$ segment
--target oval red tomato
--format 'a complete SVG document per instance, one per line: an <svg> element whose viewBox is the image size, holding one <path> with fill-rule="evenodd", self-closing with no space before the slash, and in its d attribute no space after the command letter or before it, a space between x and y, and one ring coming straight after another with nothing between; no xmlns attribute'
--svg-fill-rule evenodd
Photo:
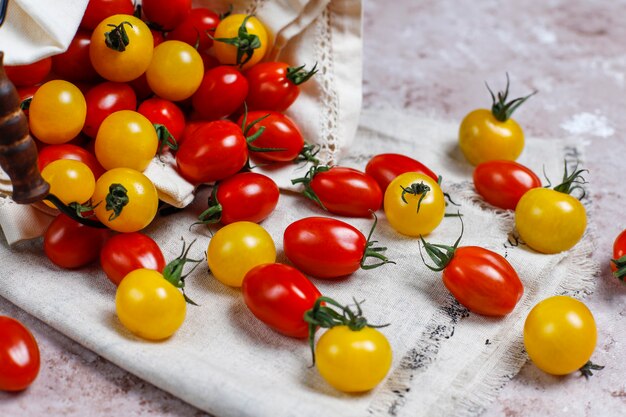
<svg viewBox="0 0 626 417"><path fill-rule="evenodd" d="M371 255L370 246L366 237L357 229L349 224L336 219L321 217L309 217L297 221L289 225L284 232L283 247L286 256L298 269L305 273L318 278L330 279L343 277L352 273L363 267L365 259L370 256L376 256L381 262L377 266L390 262L378 251L373 251L382 256ZM374 266L365 266L364 269L370 269Z"/></svg>
<svg viewBox="0 0 626 417"><path fill-rule="evenodd" d="M137 232L131 233L121 233L110 238L103 247L100 253L100 261L102 268L107 276L115 285L119 285L123 278L129 273L137 269L150 269L158 272L162 272L166 265L165 259L160 248L156 242L148 236Z"/></svg>
<svg viewBox="0 0 626 417"><path fill-rule="evenodd" d="M249 91L246 102L250 110L262 110L283 112L291 106L298 96L300 91L299 85L309 79L317 70L306 71L303 67L294 68L283 62L262 62L249 69L245 74L249 84Z"/></svg>
<svg viewBox="0 0 626 417"><path fill-rule="evenodd" d="M318 166L311 169L307 175L303 178L291 180L294 184L302 182L305 186L304 195L311 199L331 213L347 216L360 217L370 217L371 213L376 211L382 206L383 195L378 183L370 176L356 169L335 166L331 168Z"/></svg>
<svg viewBox="0 0 626 417"><path fill-rule="evenodd" d="M541 187L541 181L537 175L528 168L514 161L502 160L495 160L482 163L475 167L473 176L474 184L477 191L487 202L497 207L509 210L514 210L522 196L531 189Z"/></svg>
<svg viewBox="0 0 626 417"><path fill-rule="evenodd" d="M61 159L68 159L82 162L90 168L96 180L106 171L104 169L97 160L94 154L78 146L71 144L62 144L60 145L53 145L47 146L39 151L38 162L39 170L41 171L51 162Z"/></svg>
<svg viewBox="0 0 626 417"><path fill-rule="evenodd" d="M5 316L0 316L0 390L5 391L20 391L25 389L35 380L39 372L40 366L40 356L38 344L33 336L27 328L20 322L12 318Z"/></svg>
<svg viewBox="0 0 626 417"><path fill-rule="evenodd" d="M50 72L52 65L52 59L48 57L30 64L13 66L8 65L4 66L5 71L8 77L16 87L26 87L33 86L42 82Z"/></svg>
<svg viewBox="0 0 626 417"><path fill-rule="evenodd" d="M230 66L226 66L222 65L208 70L205 73L199 88L194 94L192 98L193 106L200 117L209 120L216 120L228 116L240 108L246 98L248 91L248 83L245 77L236 69Z"/></svg>
<svg viewBox="0 0 626 417"><path fill-rule="evenodd" d="M435 181L438 181L438 176L426 166L420 162L407 156L399 154L388 153L376 155L370 159L364 171L376 180L384 194L389 185L394 179L402 174L409 172L416 172L424 174L430 177Z"/></svg>
<svg viewBox="0 0 626 417"><path fill-rule="evenodd" d="M52 67L55 74L62 79L73 82L94 82L100 79L100 77L92 65L89 52L91 41L91 32L83 30L79 30L75 35L66 52L52 57Z"/></svg>
<svg viewBox="0 0 626 417"><path fill-rule="evenodd" d="M159 29L166 31L171 31L185 20L191 11L191 0L143 0L142 3L143 11L148 21L153 24L159 27Z"/></svg>
<svg viewBox="0 0 626 417"><path fill-rule="evenodd" d="M89 0L85 13L79 27L89 30L94 30L99 23L106 18L118 14L134 15L134 6L132 0Z"/></svg>
<svg viewBox="0 0 626 417"><path fill-rule="evenodd" d="M209 209L200 216L200 220L211 223L220 222L225 225L240 221L245 221L258 223L265 219L274 211L279 199L279 189L272 179L264 175L251 172L242 172L234 175L218 183L209 202Z"/></svg>
<svg viewBox="0 0 626 417"><path fill-rule="evenodd" d="M151 123L164 125L176 141L181 138L185 129L185 116L181 109L177 105L170 101L157 97L155 97L142 102L137 111L148 119Z"/></svg>
<svg viewBox="0 0 626 417"><path fill-rule="evenodd" d="M63 268L70 269L79 268L87 265L98 259L102 247L109 235L109 229L94 228L79 223L63 214L59 214L53 221L48 228L44 236L43 245L46 256L55 264Z"/></svg>
<svg viewBox="0 0 626 417"><path fill-rule="evenodd" d="M247 142L239 126L229 121L221 120L208 123L198 129L180 145L176 155L176 159L179 173L186 179L193 183L203 183L217 181L232 176L244 167L248 157Z"/></svg>
<svg viewBox="0 0 626 417"><path fill-rule="evenodd" d="M113 113L123 110L135 110L137 106L137 99L134 91L127 83L105 82L96 86L89 90L85 97L87 105L87 113L83 132L91 138L96 138L100 126L105 119Z"/></svg>
<svg viewBox="0 0 626 417"><path fill-rule="evenodd" d="M203 51L209 48L213 45L213 41L209 35L213 35L216 28L220 21L220 16L213 11L206 8L193 8L189 14L175 29L168 33L168 39L181 41L193 46L197 46L198 51Z"/></svg>
<svg viewBox="0 0 626 417"><path fill-rule="evenodd" d="M242 286L242 292L245 303L253 314L260 320L276 331L290 337L305 338L309 336L309 327L303 318L306 311L312 308L321 294L314 284L295 268L277 263L256 266L245 275Z"/></svg>
<svg viewBox="0 0 626 417"><path fill-rule="evenodd" d="M250 155L262 159L272 161L285 162L292 161L298 157L304 146L304 139L297 125L287 116L281 113L270 111L252 111L247 114L247 123L252 123L258 119L263 119L251 126L246 136L252 136L257 133L259 129L264 128L263 133L255 140L250 145ZM265 149L282 149L278 151L253 151L258 148ZM243 123L243 116L239 118L238 124Z"/></svg>

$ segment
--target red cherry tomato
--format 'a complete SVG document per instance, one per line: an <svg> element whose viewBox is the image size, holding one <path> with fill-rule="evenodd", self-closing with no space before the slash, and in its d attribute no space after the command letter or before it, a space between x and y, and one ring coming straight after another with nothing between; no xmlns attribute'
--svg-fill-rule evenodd
<svg viewBox="0 0 626 417"><path fill-rule="evenodd" d="M249 110L264 110L282 112L288 109L298 96L300 91L299 84L309 79L312 74L303 69L299 71L282 62L263 62L254 66L247 71L245 75L249 83L249 92L246 101Z"/></svg>
<svg viewBox="0 0 626 417"><path fill-rule="evenodd" d="M318 205L320 204L329 212L340 215L356 217L370 217L372 211L376 211L382 206L383 195L378 183L370 176L355 169L343 167L334 167L330 168L321 166L312 168L304 178L292 180L293 183L303 183L305 187L304 194L315 201Z"/></svg>
<svg viewBox="0 0 626 417"><path fill-rule="evenodd" d="M314 284L295 268L277 263L260 265L252 269L245 275L242 286L242 292L245 303L253 314L260 320L276 331L290 337L303 338L308 337L309 331L308 324L303 319L304 313L312 308L321 294Z"/></svg>
<svg viewBox="0 0 626 417"><path fill-rule="evenodd" d="M430 177L435 181L439 181L437 175L427 167L418 161L405 155L389 153L390 154L380 154L371 158L366 167L365 172L374 178L379 185L384 194L389 184L397 177L402 174L409 172L416 172L424 174Z"/></svg>
<svg viewBox="0 0 626 417"><path fill-rule="evenodd" d="M12 66L7 65L4 67L8 77L16 87L26 87L33 86L42 82L50 72L52 65L52 59L49 57L31 64Z"/></svg>
<svg viewBox="0 0 626 417"><path fill-rule="evenodd" d="M151 123L164 125L173 137L177 140L182 137L185 127L185 117L183 112L177 105L170 101L158 97L154 97L143 102L138 108L138 112L146 117Z"/></svg>
<svg viewBox="0 0 626 417"><path fill-rule="evenodd" d="M297 221L288 226L284 232L283 247L286 256L298 269L305 273L318 278L329 279L344 277L358 270L361 266L362 260L369 256L367 238L357 229L349 224L336 219L320 217L309 217Z"/></svg>
<svg viewBox="0 0 626 417"><path fill-rule="evenodd" d="M0 390L5 391L21 391L28 387L36 378L39 372L40 366L40 355L38 345L35 339L28 329L20 322L12 318L5 316L0 316Z"/></svg>
<svg viewBox="0 0 626 417"><path fill-rule="evenodd" d="M143 11L146 17L149 22L158 26L160 30L171 31L183 22L191 12L191 0L143 0L142 3Z"/></svg>
<svg viewBox="0 0 626 417"><path fill-rule="evenodd" d="M229 121L221 120L208 123L198 129L180 145L176 155L176 159L179 173L186 179L193 183L203 183L217 181L232 176L244 167L248 158L247 142L239 126Z"/></svg>
<svg viewBox="0 0 626 417"><path fill-rule="evenodd" d="M109 235L109 230L90 227L77 222L63 214L59 214L52 222L45 233L43 245L46 256L55 264L63 268L70 269L79 268L87 265L98 259L99 254L102 247Z"/></svg>
<svg viewBox="0 0 626 417"><path fill-rule="evenodd" d="M41 171L51 162L61 159L68 159L82 162L90 168L96 180L106 171L104 169L97 160L94 154L81 147L71 144L62 144L60 145L49 145L39 151L38 162L39 170Z"/></svg>
<svg viewBox="0 0 626 417"><path fill-rule="evenodd" d="M234 112L242 106L248 92L248 83L245 77L237 70L230 66L218 66L205 72L201 85L195 93L192 98L193 107L200 117L210 120L216 120L227 116Z"/></svg>
<svg viewBox="0 0 626 417"><path fill-rule="evenodd" d="M102 268L107 276L115 285L119 285L123 278L132 271L143 268L162 272L166 265L165 259L160 248L154 240L147 236L137 232L131 233L124 233L113 236L104 245L100 253L100 261Z"/></svg>
<svg viewBox="0 0 626 417"><path fill-rule="evenodd" d="M514 210L522 196L531 189L541 187L541 181L537 175L528 168L514 161L500 160L495 160L482 163L475 167L473 176L474 184L477 191L487 202L497 207L510 210Z"/></svg>
<svg viewBox="0 0 626 417"><path fill-rule="evenodd" d="M153 45L155 48L166 40L164 35L163 32L154 29L150 29L153 37Z"/></svg>
<svg viewBox="0 0 626 417"><path fill-rule="evenodd" d="M105 82L96 86L89 90L85 97L87 105L87 113L83 132L92 138L96 137L101 124L111 114L121 110L135 110L137 106L137 99L134 90L126 83Z"/></svg>
<svg viewBox="0 0 626 417"><path fill-rule="evenodd" d="M100 77L92 65L89 54L89 50L91 42L91 32L82 30L79 30L74 37L66 52L52 57L52 67L55 74L62 79L73 82L94 82L100 79Z"/></svg>
<svg viewBox="0 0 626 417"><path fill-rule="evenodd" d="M135 79L127 83L132 87L135 92L136 96L138 100L144 100L153 95L154 93L150 87L147 80L146 74L145 73Z"/></svg>
<svg viewBox="0 0 626 417"><path fill-rule="evenodd" d="M613 261L610 263L612 271L614 271L617 278L624 282L624 276L626 276L626 268L622 272L622 268L626 267L626 261L619 262L620 258L626 256L626 230L623 230L614 241L613 250ZM619 269L620 269L620 272L616 272Z"/></svg>
<svg viewBox="0 0 626 417"><path fill-rule="evenodd" d="M212 123L207 121L199 120L193 120L186 123L185 128L181 137L176 139L179 145L180 145L188 138L194 135L197 130L207 124Z"/></svg>
<svg viewBox="0 0 626 417"><path fill-rule="evenodd" d="M94 30L99 23L106 18L118 14L134 15L134 6L132 0L90 0L80 25L80 27L89 30Z"/></svg>
<svg viewBox="0 0 626 417"><path fill-rule="evenodd" d="M168 40L179 40L195 47L197 45L198 51L203 51L209 48L213 45L213 41L209 36L213 36L216 28L220 21L220 16L213 11L206 8L194 8L184 20L172 31L168 35Z"/></svg>
<svg viewBox="0 0 626 417"><path fill-rule="evenodd" d="M200 220L210 223L220 222L225 225L236 222L243 221L258 223L265 219L274 211L279 199L279 189L272 179L264 175L251 172L245 172L236 174L218 183L209 202L209 209L200 216Z"/></svg>
<svg viewBox="0 0 626 417"><path fill-rule="evenodd" d="M288 117L282 113L263 111L253 111L248 113L247 118L247 123L251 123L260 118L268 116L253 125L248 132L248 136L254 135L261 127L265 128L263 132L251 145L255 148L266 148L284 149L280 151L254 152L251 147L250 155L264 160L284 162L291 161L297 158L304 146L304 139L297 125ZM243 117L240 117L238 124L243 123Z"/></svg>
<svg viewBox="0 0 626 417"><path fill-rule="evenodd" d="M433 260L437 262L437 268L429 267L435 270L443 270L443 282L446 287L459 302L471 311L485 316L500 316L508 314L512 311L523 294L523 286L515 270L505 258L495 252L476 246L457 247L459 240L451 249L444 251L436 246L429 243L425 243L428 253ZM438 256L430 253L438 253Z"/></svg>

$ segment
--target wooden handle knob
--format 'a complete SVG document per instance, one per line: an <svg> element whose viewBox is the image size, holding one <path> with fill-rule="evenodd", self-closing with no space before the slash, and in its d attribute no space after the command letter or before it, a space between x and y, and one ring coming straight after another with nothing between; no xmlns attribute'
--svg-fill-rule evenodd
<svg viewBox="0 0 626 417"><path fill-rule="evenodd" d="M25 115L20 107L20 99L15 87L8 78L4 69L3 60L4 53L0 51L0 165L10 178L13 186L13 193L12 197L15 202L22 204L27 204L42 200L49 192L49 184L42 179L38 168L38 157L36 145L29 133L28 123Z"/></svg>

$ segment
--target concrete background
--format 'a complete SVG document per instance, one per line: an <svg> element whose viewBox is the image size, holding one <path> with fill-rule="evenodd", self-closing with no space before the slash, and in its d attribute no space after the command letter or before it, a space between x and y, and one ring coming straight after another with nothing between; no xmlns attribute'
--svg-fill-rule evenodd
<svg viewBox="0 0 626 417"><path fill-rule="evenodd" d="M626 404L626 287L611 277L608 265L613 240L626 226L622 183L626 177L626 143L624 137L626 101L625 77L626 61L626 0L530 0L518 2L456 0L452 1L405 0L383 2L365 1L364 42L364 107L391 106L460 121L467 112L477 107L489 107L490 99L483 83L487 80L495 90L504 84L504 73L508 71L511 77L513 97L538 89L540 93L527 102L515 117L528 135L546 138L572 136L589 143L586 158L594 205L591 222L596 231L598 247L593 256L602 266L595 293L585 300L595 316L599 330L598 346L593 357L594 362L607 366L588 381L576 374L559 378L546 375L529 363L504 389L483 416L598 416L609 417L623 415ZM32 330L39 343L42 354L42 368L36 383L23 393L15 394L0 393L0 416L84 416L101 417L110 415L180 417L201 416L205 414L118 368L20 310L4 299L0 299L0 314L16 317Z"/></svg>

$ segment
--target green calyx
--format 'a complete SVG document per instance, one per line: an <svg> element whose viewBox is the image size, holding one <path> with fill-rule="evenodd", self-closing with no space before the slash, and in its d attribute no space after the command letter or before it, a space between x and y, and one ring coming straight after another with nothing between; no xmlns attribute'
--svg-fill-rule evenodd
<svg viewBox="0 0 626 417"><path fill-rule="evenodd" d="M229 38L212 38L213 40L235 46L237 48L236 65L241 67L247 63L252 58L254 51L262 46L259 37L256 35L248 33L246 25L249 18L253 17L253 15L247 15L239 28L237 37Z"/></svg>
<svg viewBox="0 0 626 417"><path fill-rule="evenodd" d="M157 154L160 160L162 153L164 148L167 147L174 151L177 151L179 147L177 141L169 131L165 125L161 124L153 124L156 132L159 143Z"/></svg>
<svg viewBox="0 0 626 417"><path fill-rule="evenodd" d="M263 134L266 128L265 126L260 126L255 133L249 136L248 135L251 129L256 125L271 115L269 113L256 119L249 123L247 123L248 112L247 109L247 105L244 101L244 114L241 127L243 134L246 139L248 150L254 152L264 152L285 151L287 148L265 148L254 146L253 143L255 141Z"/></svg>
<svg viewBox="0 0 626 417"><path fill-rule="evenodd" d="M111 184L109 188L109 192L105 198L106 207L105 205L106 211L110 211L114 212L109 216L109 221L116 219L122 212L123 208L129 203L129 198L127 194L127 189L123 185L115 183L117 184Z"/></svg>
<svg viewBox="0 0 626 417"><path fill-rule="evenodd" d="M346 326L353 331L359 331L366 327L377 328L387 327L390 324L378 325L369 324L363 314L361 307L363 301L359 302L353 299L356 306L356 311L354 311L348 306L344 306L333 299L329 297L322 296L317 299L313 307L305 312L303 318L309 325L309 342L312 355L312 367L315 363L315 358L314 339L317 328L325 328L329 329L338 326Z"/></svg>
<svg viewBox="0 0 626 417"><path fill-rule="evenodd" d="M625 279L626 275L626 255L623 256L617 259L612 259L611 261L615 266L617 269L613 272L614 276L622 282L622 283L626 283Z"/></svg>
<svg viewBox="0 0 626 417"><path fill-rule="evenodd" d="M213 188L212 192L208 200L208 206L207 210L203 211L198 217L198 221L191 226L198 224L206 224L204 225L215 224L221 220L223 208L219 202L217 198L217 193L219 185L217 183Z"/></svg>
<svg viewBox="0 0 626 417"><path fill-rule="evenodd" d="M510 81L508 73L506 73L507 84L504 92L498 92L496 97L486 82L485 84L492 98L492 113L497 120L503 122L507 121L518 108L529 98L537 93L537 90L524 97L517 98L507 102L509 91Z"/></svg>
<svg viewBox="0 0 626 417"><path fill-rule="evenodd" d="M578 370L580 371L582 376L583 376L587 379L590 379L588 378L594 375L592 371L596 370L595 371L604 369L604 366L598 365L590 361L589 361Z"/></svg>
<svg viewBox="0 0 626 417"><path fill-rule="evenodd" d="M169 282L177 288L181 289L186 302L196 306L199 304L196 303L187 296L185 292L185 279L195 270L202 260L196 260L188 258L188 253L195 241L194 239L188 247L183 239L183 247L180 255L175 259L166 265L162 273L163 277ZM183 275L183 271L186 264L191 262L196 264L188 273Z"/></svg>
<svg viewBox="0 0 626 417"><path fill-rule="evenodd" d="M578 190L582 193L579 199L583 199L586 193L582 185L587 183L585 179L581 174L589 171L585 169L578 170L576 165L572 173L568 173L567 161L564 161L564 172L562 182L553 188L556 191L567 194L572 194L573 191ZM548 187L552 186L549 180L546 176L546 180L548 181Z"/></svg>
<svg viewBox="0 0 626 417"><path fill-rule="evenodd" d="M366 248L360 263L361 269L368 270L376 268L386 264L395 264L395 262L391 261L384 255L381 253L388 249L385 247L379 247L373 246L378 242L371 239L374 231L377 225L378 220L376 214L372 211L374 218L374 222L367 237ZM368 258L375 258L379 260L379 262L369 264L365 264Z"/></svg>
<svg viewBox="0 0 626 417"><path fill-rule="evenodd" d="M309 170L305 176L300 178L292 179L291 182L294 185L299 184L303 184L304 188L303 195L318 204L322 209L327 210L326 208L312 188L310 184L313 179L317 174L329 171L332 168L328 166L323 166L313 165Z"/></svg>
<svg viewBox="0 0 626 417"><path fill-rule="evenodd" d="M461 221L461 226L462 226L460 235L452 246L439 244L432 244L425 241L422 235L419 236L426 252L434 263L436 266L432 266L427 263L419 246L419 249L421 258L426 267L436 272L444 270L452 260L462 238L464 230L464 225L460 213L458 216Z"/></svg>
<svg viewBox="0 0 626 417"><path fill-rule="evenodd" d="M407 187L400 185L402 189L401 199L405 204L409 204L405 197L406 194L420 196L417 206L416 213L419 213L420 208L423 200L431 189L430 187L422 182L414 183Z"/></svg>
<svg viewBox="0 0 626 417"><path fill-rule="evenodd" d="M123 25L129 25L132 29L133 25L127 21L122 21L119 25L111 24L106 25L113 28L110 32L105 32L105 43L107 47L116 51L121 52L125 51L130 42L128 35Z"/></svg>
<svg viewBox="0 0 626 417"><path fill-rule="evenodd" d="M317 61L314 66L311 70L307 71L304 65L297 67L288 67L286 76L288 80L289 80L295 85L299 85L307 81L314 75L318 72L317 65Z"/></svg>
<svg viewBox="0 0 626 417"><path fill-rule="evenodd" d="M297 164L304 162L310 162L315 166L319 165L320 161L317 157L317 155L321 149L319 145L307 143L305 143L303 147L299 154L293 162Z"/></svg>
<svg viewBox="0 0 626 417"><path fill-rule="evenodd" d="M21 102L20 105L20 109L24 111L29 109L32 101L32 97L29 97Z"/></svg>

